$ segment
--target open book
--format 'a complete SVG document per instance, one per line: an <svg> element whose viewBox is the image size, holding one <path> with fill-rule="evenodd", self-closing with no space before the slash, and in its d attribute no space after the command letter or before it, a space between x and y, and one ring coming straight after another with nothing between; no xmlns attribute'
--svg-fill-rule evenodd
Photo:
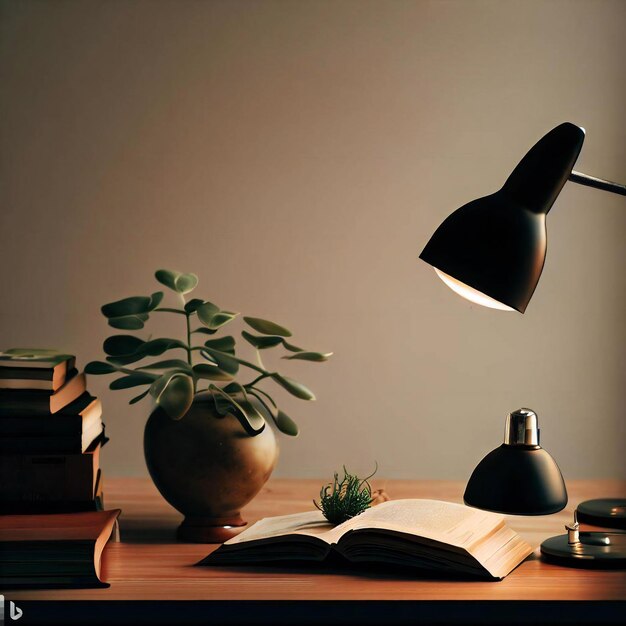
<svg viewBox="0 0 626 626"><path fill-rule="evenodd" d="M201 561L198 565L234 565L292 561L324 561L335 551L352 563L397 565L437 571L443 573L501 579L507 575L534 550L515 532L506 526L503 516L452 503L433 500L407 499L384 502L337 526L328 523L320 512L316 511L263 519L227 542Z"/></svg>

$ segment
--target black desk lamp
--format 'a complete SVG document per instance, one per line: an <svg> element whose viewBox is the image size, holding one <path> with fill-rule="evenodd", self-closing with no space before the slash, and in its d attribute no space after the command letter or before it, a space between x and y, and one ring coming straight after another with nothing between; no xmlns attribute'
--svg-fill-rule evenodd
<svg viewBox="0 0 626 626"><path fill-rule="evenodd" d="M626 186L572 171L585 139L585 130L571 123L563 123L552 130L536 143L518 164L499 191L466 204L447 217L435 232L420 255L421 259L433 266L440 278L453 290L470 301L497 309L524 312L534 292L544 265L546 249L546 217L566 181L570 181L626 196ZM464 497L466 503L476 507L505 513L537 515L560 511L568 501L561 472L551 456L539 446L537 415L528 409L521 409L510 414L507 419L504 444L485 457L474 471L468 483ZM568 536L555 537L542 544L542 553L567 562L604 563L611 559L623 567L626 549L613 551L606 548L614 539L604 532L599 539L594 533L579 533L576 524L568 529ZM594 500L578 506L578 519L582 521L589 508L595 516L592 521L611 527L623 527L626 519L626 499ZM583 547L580 541L581 535L588 541ZM624 537L618 536L617 541L626 544Z"/></svg>

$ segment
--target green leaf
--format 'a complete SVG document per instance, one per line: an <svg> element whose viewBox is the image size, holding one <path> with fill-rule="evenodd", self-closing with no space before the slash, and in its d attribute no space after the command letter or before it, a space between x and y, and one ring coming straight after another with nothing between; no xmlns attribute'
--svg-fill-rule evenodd
<svg viewBox="0 0 626 626"><path fill-rule="evenodd" d="M184 361L180 359L168 359L164 360L140 367L139 370L166 369L176 369L191 373L191 367L188 362Z"/></svg>
<svg viewBox="0 0 626 626"><path fill-rule="evenodd" d="M214 335L217 331L217 329L213 330L204 327L200 327L193 330L192 329L192 333L195 333L209 335Z"/></svg>
<svg viewBox="0 0 626 626"><path fill-rule="evenodd" d="M193 403L194 393L194 387L192 378L183 374L174 374L168 381L156 399L157 404L162 407L169 417L175 420L181 419L187 412Z"/></svg>
<svg viewBox="0 0 626 626"><path fill-rule="evenodd" d="M157 281L171 289L176 291L176 280L181 274L180 272L162 269L155 271L155 277Z"/></svg>
<svg viewBox="0 0 626 626"><path fill-rule="evenodd" d="M147 396L150 390L151 389L148 389L143 392L137 396L136 396L129 401L129 404L134 404L138 402L142 399Z"/></svg>
<svg viewBox="0 0 626 626"><path fill-rule="evenodd" d="M277 414L274 420L277 427L280 431L287 435L297 437L299 430L297 425L287 414L280 410L278 410Z"/></svg>
<svg viewBox="0 0 626 626"><path fill-rule="evenodd" d="M164 295L164 293L160 291L152 294L150 300L149 310L151 311L157 308L163 299Z"/></svg>
<svg viewBox="0 0 626 626"><path fill-rule="evenodd" d="M211 329L215 329L212 327L213 317L221 310L216 305L210 302L205 302L196 308L196 313L200 322L207 327Z"/></svg>
<svg viewBox="0 0 626 626"><path fill-rule="evenodd" d="M110 390L118 390L130 388L146 384L152 384L156 376L142 373L134 373L117 379L111 382L109 386Z"/></svg>
<svg viewBox="0 0 626 626"><path fill-rule="evenodd" d="M186 303L184 308L187 313L192 313L196 311L198 307L202 305L203 304L203 300L196 298L190 300L190 301Z"/></svg>
<svg viewBox="0 0 626 626"><path fill-rule="evenodd" d="M127 298L107 304L101 307L101 310L104 316L108 318L114 318L135 315L148 312L150 310L151 298L143 296L136 296Z"/></svg>
<svg viewBox="0 0 626 626"><path fill-rule="evenodd" d="M96 361L92 361L85 366L85 373L95 375L100 375L112 373L117 371L115 367L108 363Z"/></svg>
<svg viewBox="0 0 626 626"><path fill-rule="evenodd" d="M231 321L240 314L236 312L224 311L222 310L213 317L211 328L216 329L220 328Z"/></svg>
<svg viewBox="0 0 626 626"><path fill-rule="evenodd" d="M219 351L207 346L201 352L201 354L206 352L212 360L214 360L218 367L225 372L234 376L239 371L239 364L237 360L229 354Z"/></svg>
<svg viewBox="0 0 626 626"><path fill-rule="evenodd" d="M303 352L298 352L290 356L285 356L281 358L291 360L303 360L315 362L320 362L327 361L329 357L333 354L332 352L328 353L311 352L301 351Z"/></svg>
<svg viewBox="0 0 626 626"><path fill-rule="evenodd" d="M308 389L305 385L288 377L276 373L271 375L271 378L289 392L296 397L305 400L315 400L315 397L312 391Z"/></svg>
<svg viewBox="0 0 626 626"><path fill-rule="evenodd" d="M246 341L258 349L268 349L280 344L283 340L282 337L276 336L260 336L254 335L244 330L241 334Z"/></svg>
<svg viewBox="0 0 626 626"><path fill-rule="evenodd" d="M221 381L232 380L232 376L220 369L216 365L200 364L193 365L193 373L199 378L211 380L219 380Z"/></svg>
<svg viewBox="0 0 626 626"><path fill-rule="evenodd" d="M134 354L146 343L141 339L132 335L113 335L105 340L103 344L103 349L105 353L111 356L122 356Z"/></svg>
<svg viewBox="0 0 626 626"><path fill-rule="evenodd" d="M294 345L287 342L287 341L283 340L283 345L286 350L293 352L302 352L305 350Z"/></svg>
<svg viewBox="0 0 626 626"><path fill-rule="evenodd" d="M159 356L169 349L178 348L186 349L186 344L179 340L168 338L158 338L145 342L138 352L144 356Z"/></svg>
<svg viewBox="0 0 626 626"><path fill-rule="evenodd" d="M255 330L265 335L277 335L283 337L289 337L293 334L289 330L273 322L259 318L250 317L245 317L243 318L245 322Z"/></svg>
<svg viewBox="0 0 626 626"><path fill-rule="evenodd" d="M268 394L259 389L252 388L248 390L248 393L256 398L260 405L267 414L266 419L271 418L281 432L290 436L297 436L298 432L298 427L292 419L282 411L277 408L276 404ZM223 389L228 392L231 385ZM265 398L262 397L258 394L263 394ZM267 400L269 400L269 406Z"/></svg>
<svg viewBox="0 0 626 626"><path fill-rule="evenodd" d="M214 394L218 393L221 397L230 402L233 414L240 422L246 432L251 436L257 435L264 430L266 424L265 420L258 410L248 398L244 388L240 385L236 383L232 383L228 386L231 390L236 388L239 390L237 394L231 394L226 392L215 385L211 384L208 389Z"/></svg>
<svg viewBox="0 0 626 626"><path fill-rule="evenodd" d="M139 314L135 315L116 317L112 317L108 319L108 323L111 327L122 330L139 330L144 327L144 323L148 318L148 314Z"/></svg>
<svg viewBox="0 0 626 626"><path fill-rule="evenodd" d="M217 339L207 340L204 345L215 350L229 354L234 355L235 353L235 339L231 336L225 336Z"/></svg>
<svg viewBox="0 0 626 626"><path fill-rule="evenodd" d="M196 287L198 283L198 278L196 274L190 273L185 273L187 274L182 274L177 277L174 282L175 286L175 290L179 293L186 294L192 291Z"/></svg>

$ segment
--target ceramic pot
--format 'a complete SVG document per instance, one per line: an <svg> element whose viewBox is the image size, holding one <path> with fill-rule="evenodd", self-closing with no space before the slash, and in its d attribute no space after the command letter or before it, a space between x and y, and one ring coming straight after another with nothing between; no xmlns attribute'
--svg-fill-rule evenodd
<svg viewBox="0 0 626 626"><path fill-rule="evenodd" d="M246 524L241 517L240 510L258 493L273 471L278 457L278 448L274 432L268 424L258 436L250 437L236 418L230 415L222 417L215 410L213 399L207 391L197 394L188 413L180 421L173 420L158 406L149 417L144 434L144 451L148 470L157 488L165 499L186 517L178 529L178 539L191 542L222 542L240 532Z"/></svg>

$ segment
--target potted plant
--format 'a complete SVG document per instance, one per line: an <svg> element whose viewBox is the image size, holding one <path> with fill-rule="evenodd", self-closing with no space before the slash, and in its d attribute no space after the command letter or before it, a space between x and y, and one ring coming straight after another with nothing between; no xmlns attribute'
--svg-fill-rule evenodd
<svg viewBox="0 0 626 626"><path fill-rule="evenodd" d="M175 293L179 300L178 306L161 306L165 293L158 291L149 296L134 296L104 305L101 310L112 328L127 331L141 331L152 314L170 314L179 318L184 332L181 338L141 338L133 334L114 334L103 343L106 360L87 363L87 374L120 374L109 386L114 390L144 388L130 400L130 405L150 396L156 405L147 422L144 435L144 449L147 466L153 481L165 499L186 516L177 533L182 540L207 542L222 541L237 533L245 523L239 510L255 496L269 477L276 463L278 452L277 443L269 422L286 435L295 436L299 432L296 423L279 408L270 394L259 386L264 381L271 381L301 400L315 400L314 395L305 385L265 366L260 351L282 347L285 359L315 362L326 361L331 354L305 350L289 342L291 332L279 324L257 317L242 317L249 330L241 331L242 338L256 350L256 363L237 355L235 338L231 335L217 335L240 315L199 298L186 298L199 283L196 274L159 270L154 274L157 280ZM250 380L243 382L243 371L251 372Z"/></svg>

